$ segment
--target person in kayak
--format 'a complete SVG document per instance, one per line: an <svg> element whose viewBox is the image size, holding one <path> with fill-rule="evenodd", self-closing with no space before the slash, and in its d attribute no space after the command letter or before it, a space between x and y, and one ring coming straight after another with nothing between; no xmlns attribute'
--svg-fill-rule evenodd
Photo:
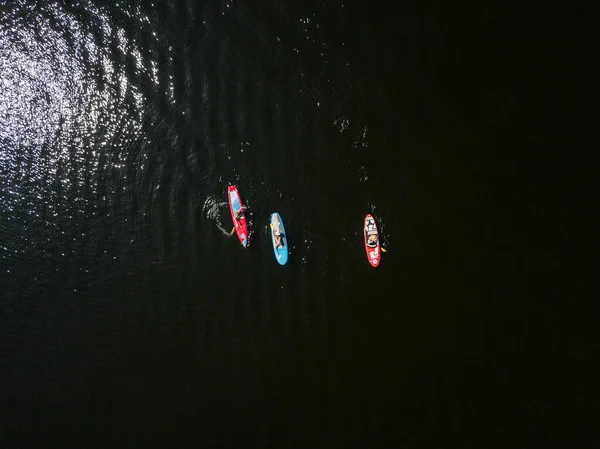
<svg viewBox="0 0 600 449"><path fill-rule="evenodd" d="M271 222L271 227L273 230L275 241L275 247L276 249L280 247L282 248L285 246L283 242L283 234L281 233L280 226L275 227ZM278 221L277 224L279 224Z"/></svg>
<svg viewBox="0 0 600 449"><path fill-rule="evenodd" d="M234 216L234 220L237 221L241 219L244 215L244 210L245 212L246 208L247 207L243 206L235 212Z"/></svg>
<svg viewBox="0 0 600 449"><path fill-rule="evenodd" d="M373 247L377 246L378 242L377 235L375 234L373 234L368 236L367 243L368 246Z"/></svg>
<svg viewBox="0 0 600 449"><path fill-rule="evenodd" d="M280 248L283 248L284 247L283 238L282 234L280 233L275 235L276 248L282 247Z"/></svg>

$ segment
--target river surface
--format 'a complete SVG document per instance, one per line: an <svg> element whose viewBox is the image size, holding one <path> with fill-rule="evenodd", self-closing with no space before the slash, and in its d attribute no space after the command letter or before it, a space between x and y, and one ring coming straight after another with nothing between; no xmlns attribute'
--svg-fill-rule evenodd
<svg viewBox="0 0 600 449"><path fill-rule="evenodd" d="M590 227L572 216L582 200L563 191L564 177L579 178L564 159L548 152L548 145L579 146L589 136L586 119L573 118L592 103L587 97L580 51L566 39L585 39L591 4L570 22L560 10L521 11L402 2L391 9L363 3L226 0L197 1L39 1L0 1L0 446L6 449L32 447L346 447L582 447L595 440L587 386L595 377L589 365L595 342L587 309L565 304L587 295L589 282L580 259L588 250L580 238ZM232 225L225 195L229 184L236 185L248 209L252 235L247 250L229 235ZM377 269L368 265L361 228L367 213L375 215L387 251ZM280 212L290 239L290 261L284 268L276 264L268 231L269 214ZM570 193L587 186L571 183Z"/></svg>

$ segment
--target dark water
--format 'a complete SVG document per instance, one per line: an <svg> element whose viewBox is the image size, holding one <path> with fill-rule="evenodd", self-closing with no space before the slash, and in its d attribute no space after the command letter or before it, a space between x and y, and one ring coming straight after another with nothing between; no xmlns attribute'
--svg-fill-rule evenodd
<svg viewBox="0 0 600 449"><path fill-rule="evenodd" d="M590 252L583 238L592 226L577 217L591 167L570 156L568 148L586 147L592 134L590 86L582 74L591 68L576 42L588 40L595 9L537 11L412 4L379 9L336 1L310 6L292 2L211 1L21 2L0 3L0 284L0 447L455 447L586 447L597 443L597 335L586 302L591 284L582 261ZM232 227L225 201L228 183L237 185L252 214L253 239L248 250L226 235ZM378 270L368 266L362 242L362 219L369 211L376 216L388 249ZM290 264L278 267L267 232L268 216L275 210L283 216L291 244Z"/></svg>

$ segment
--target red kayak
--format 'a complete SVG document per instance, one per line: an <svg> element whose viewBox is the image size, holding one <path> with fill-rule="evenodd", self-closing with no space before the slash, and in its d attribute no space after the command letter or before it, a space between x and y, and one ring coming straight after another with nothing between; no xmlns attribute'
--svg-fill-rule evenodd
<svg viewBox="0 0 600 449"><path fill-rule="evenodd" d="M236 186L228 186L228 201L234 227L239 240L244 247L248 247L248 228L243 205ZM236 215L241 209L241 213L236 218Z"/></svg>
<svg viewBox="0 0 600 449"><path fill-rule="evenodd" d="M367 256L370 264L374 267L379 266L381 259L381 255L380 240L378 230L374 218L370 213L365 217L364 224L364 239Z"/></svg>

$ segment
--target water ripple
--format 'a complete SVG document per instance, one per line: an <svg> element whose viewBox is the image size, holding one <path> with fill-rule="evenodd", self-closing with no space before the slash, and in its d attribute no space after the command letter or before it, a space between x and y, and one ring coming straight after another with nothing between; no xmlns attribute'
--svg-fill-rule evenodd
<svg viewBox="0 0 600 449"><path fill-rule="evenodd" d="M34 6L26 2L18 2L4 14L1 28L0 103L0 211L13 222L20 221L18 227L36 233L6 241L9 255L24 252L37 240L39 251L51 251L42 243L51 240L56 233L61 237L61 256L74 255L89 238L103 241L101 229L105 229L107 219L127 225L135 214L137 196L132 191L143 188L143 179L154 176L145 174L152 166L152 135L147 132L154 123L148 96L143 94L143 78L155 80L157 74L153 59L149 63L133 37L115 25L108 14L88 3L75 11L56 2ZM135 21L149 21L148 16L135 14ZM89 17L93 27L80 18Z"/></svg>

